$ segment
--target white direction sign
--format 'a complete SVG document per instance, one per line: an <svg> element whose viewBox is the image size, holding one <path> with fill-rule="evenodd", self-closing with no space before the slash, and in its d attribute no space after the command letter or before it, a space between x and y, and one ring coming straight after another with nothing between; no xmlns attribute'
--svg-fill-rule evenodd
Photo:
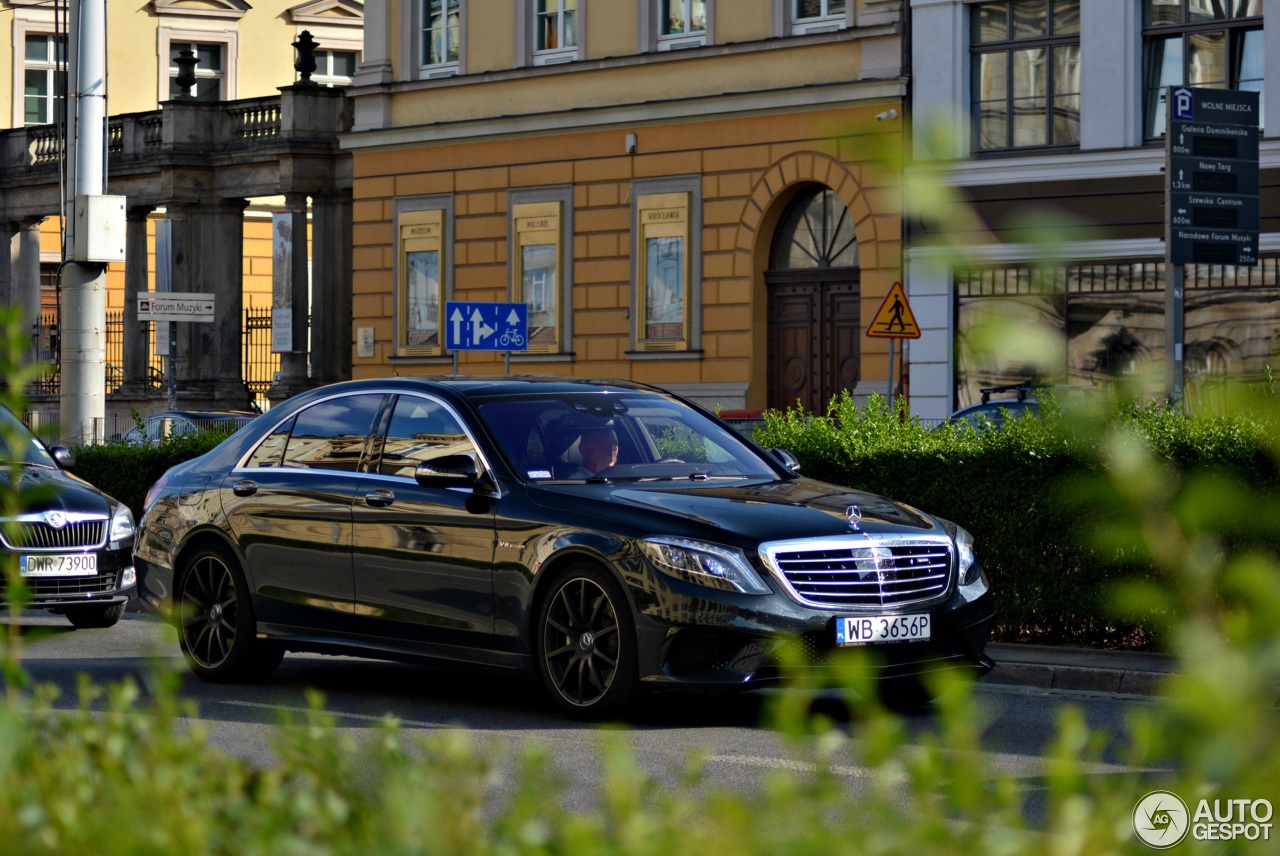
<svg viewBox="0 0 1280 856"><path fill-rule="evenodd" d="M213 295L197 293L163 293L147 292L138 294L137 303L138 320L146 321L167 322L211 322L215 320L215 303Z"/></svg>

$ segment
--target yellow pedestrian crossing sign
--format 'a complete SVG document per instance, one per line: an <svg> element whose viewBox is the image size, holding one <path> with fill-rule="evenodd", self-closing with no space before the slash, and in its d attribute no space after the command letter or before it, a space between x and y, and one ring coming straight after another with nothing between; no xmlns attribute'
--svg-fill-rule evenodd
<svg viewBox="0 0 1280 856"><path fill-rule="evenodd" d="M867 333L868 337L891 338L920 338L921 332L907 301L905 293L900 283L895 282L868 328Z"/></svg>

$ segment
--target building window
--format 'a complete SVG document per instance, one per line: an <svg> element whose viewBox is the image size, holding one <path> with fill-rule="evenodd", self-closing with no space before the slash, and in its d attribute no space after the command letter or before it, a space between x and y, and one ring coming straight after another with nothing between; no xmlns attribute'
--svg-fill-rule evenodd
<svg viewBox="0 0 1280 856"><path fill-rule="evenodd" d="M396 282L396 355L401 357L440 356L444 351L442 316L445 302L448 298L451 263L447 252L451 243L447 233L452 212L443 205L420 199L416 200L401 200L397 210L396 225L398 240Z"/></svg>
<svg viewBox="0 0 1280 856"><path fill-rule="evenodd" d="M66 38L43 34L26 34L25 39L24 70L24 124L29 125L52 124L61 113L66 91Z"/></svg>
<svg viewBox="0 0 1280 856"><path fill-rule="evenodd" d="M1080 136L1080 20L1078 0L1012 0L977 4L971 10L972 101L975 152L1030 147L1078 145Z"/></svg>
<svg viewBox="0 0 1280 856"><path fill-rule="evenodd" d="M791 0L792 34L797 35L818 32L830 32L844 27L847 5L846 0Z"/></svg>
<svg viewBox="0 0 1280 856"><path fill-rule="evenodd" d="M356 51L333 50L322 50L315 51L316 69L310 80L318 84L330 87L343 87L352 85L358 55Z"/></svg>
<svg viewBox="0 0 1280 856"><path fill-rule="evenodd" d="M525 302L528 306L528 341L525 349L531 353L555 353L562 350L561 327L564 277L562 261L565 238L562 219L562 203L558 201L512 204L512 229L514 240L511 295L514 302Z"/></svg>
<svg viewBox="0 0 1280 856"><path fill-rule="evenodd" d="M580 21L578 0L533 0L534 24L534 64L545 64L575 60L578 56Z"/></svg>
<svg viewBox="0 0 1280 856"><path fill-rule="evenodd" d="M456 74L460 68L460 54L462 38L462 0L421 0L422 23L421 40L421 60L424 75L429 77Z"/></svg>
<svg viewBox="0 0 1280 856"><path fill-rule="evenodd" d="M659 0L657 50L664 50L704 45L708 22L708 0Z"/></svg>
<svg viewBox="0 0 1280 856"><path fill-rule="evenodd" d="M183 93L176 80L180 70L175 61L183 50L191 51L198 61L195 67L196 81L191 93L197 101L213 101L228 100L224 86L226 75L224 56L224 45L219 43L207 43L171 41L169 45L170 60L169 67L169 101L176 98Z"/></svg>
<svg viewBox="0 0 1280 856"><path fill-rule="evenodd" d="M691 353L699 350L700 288L700 200L695 183L676 178L651 182L638 182L634 192L635 277L633 299L633 356L646 353L679 352Z"/></svg>
<svg viewBox="0 0 1280 856"><path fill-rule="evenodd" d="M1145 136L1150 139L1163 137L1166 126L1165 92L1168 86L1187 86L1244 90L1263 92L1263 0L1144 0L1145 97L1144 102Z"/></svg>

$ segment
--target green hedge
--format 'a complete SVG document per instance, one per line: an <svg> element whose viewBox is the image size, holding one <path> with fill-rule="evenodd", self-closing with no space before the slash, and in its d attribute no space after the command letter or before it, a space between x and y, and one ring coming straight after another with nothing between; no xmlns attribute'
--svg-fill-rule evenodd
<svg viewBox="0 0 1280 856"><path fill-rule="evenodd" d="M72 470L76 475L129 506L137 519L141 517L142 508L147 490L172 466L207 452L228 436L228 432L202 431L197 433L168 437L158 445L137 447L120 443L79 447L75 449L76 463Z"/></svg>
<svg viewBox="0 0 1280 856"><path fill-rule="evenodd" d="M1101 473L1119 437L1127 436L1158 459L1170 463L1171 478L1205 477L1265 490L1274 484L1277 470L1269 419L1256 417L1192 418L1154 406L1095 412L1072 406L1065 414L1050 400L1041 419L1007 420L1002 430L975 430L963 424L947 424L931 431L909 415L901 400L894 409L879 395L859 409L846 392L822 418L796 410L769 414L753 438L763 446L788 448L799 457L804 475L879 493L957 522L974 534L979 557L991 582L998 611L996 637L1000 640L1107 647L1166 647L1158 606L1136 620L1115 621L1106 607L1107 590L1120 578L1152 579L1152 564L1136 559L1128 533L1111 532L1116 500L1081 489L1083 480ZM1238 546L1273 539L1245 514L1221 521L1223 534ZM1099 431L1099 421L1115 430Z"/></svg>

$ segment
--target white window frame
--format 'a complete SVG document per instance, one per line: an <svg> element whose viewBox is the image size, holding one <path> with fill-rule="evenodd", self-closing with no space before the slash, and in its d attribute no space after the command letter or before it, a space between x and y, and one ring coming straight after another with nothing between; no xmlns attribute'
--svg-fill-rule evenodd
<svg viewBox="0 0 1280 856"><path fill-rule="evenodd" d="M427 6L431 0L413 0L402 4L402 8L409 17L408 26L404 27L405 38L403 55L413 57L418 79L427 79L452 76L464 73L468 30L467 19L468 5L467 0L457 0L459 9L459 45L458 56L456 60L429 65L424 47L424 39L427 16ZM447 4L450 0L441 0Z"/></svg>
<svg viewBox="0 0 1280 856"><path fill-rule="evenodd" d="M315 50L315 56L317 67L311 78L312 82L328 87L344 87L353 85L355 71L360 61L361 55L360 51L323 45ZM351 76L346 76L333 73L331 60L334 54L350 54L354 59ZM322 62L324 67L322 71Z"/></svg>
<svg viewBox="0 0 1280 856"><path fill-rule="evenodd" d="M43 122L30 123L36 125L51 124L57 121L56 110L58 102L58 75L61 74L64 87L64 99L68 68L65 43L64 40L62 63L58 62L56 53L58 37L55 33L27 29L23 34L22 40L15 48L17 62L14 64L20 67L20 72L15 68L17 83L16 89L21 93L15 107L15 127L27 126L26 109L27 97L25 83L28 71L40 71L44 73L49 94L43 100L49 117ZM26 60L26 41L32 38L43 38L50 50L51 59L44 62L33 63Z"/></svg>
<svg viewBox="0 0 1280 856"><path fill-rule="evenodd" d="M775 14L775 36L793 36L832 32L852 27L854 23L854 15L858 0L846 0L845 12L808 18L795 18L795 0L775 0L774 8ZM825 9L829 0L822 0Z"/></svg>
<svg viewBox="0 0 1280 856"><path fill-rule="evenodd" d="M25 45L27 35L39 35L54 36L57 28L53 4L34 6L26 2L14 2L9 4L18 8L13 9L12 47L13 65L12 72L11 121L10 128L25 127ZM58 15L66 14L62 3L58 3Z"/></svg>
<svg viewBox="0 0 1280 856"><path fill-rule="evenodd" d="M170 83L176 71L172 65L173 43L217 44L223 47L223 68L221 73L220 100L232 100L237 99L238 34L234 29L215 29L163 27L158 30L158 63L159 75L157 95L159 103L170 101ZM198 65L196 71L198 77L203 76Z"/></svg>
<svg viewBox="0 0 1280 856"><path fill-rule="evenodd" d="M537 43L541 28L539 19L541 16L537 10L538 0L517 0L519 6L517 13L522 21L527 22L529 29L527 41L531 62L520 62L519 65L545 65L576 61L582 57L582 46L585 34L586 4L585 0L577 0L577 6L573 11L576 21L575 31L576 39L575 44L552 49L538 49ZM557 20L557 30L563 39L566 0L548 0L557 4L556 16Z"/></svg>
<svg viewBox="0 0 1280 856"><path fill-rule="evenodd" d="M663 35L661 21L663 0L638 0L639 38L638 48L641 53L676 50L706 46L714 43L716 0L706 0L706 21L704 30L668 35ZM683 2L687 4L689 0L672 0L672 2Z"/></svg>

